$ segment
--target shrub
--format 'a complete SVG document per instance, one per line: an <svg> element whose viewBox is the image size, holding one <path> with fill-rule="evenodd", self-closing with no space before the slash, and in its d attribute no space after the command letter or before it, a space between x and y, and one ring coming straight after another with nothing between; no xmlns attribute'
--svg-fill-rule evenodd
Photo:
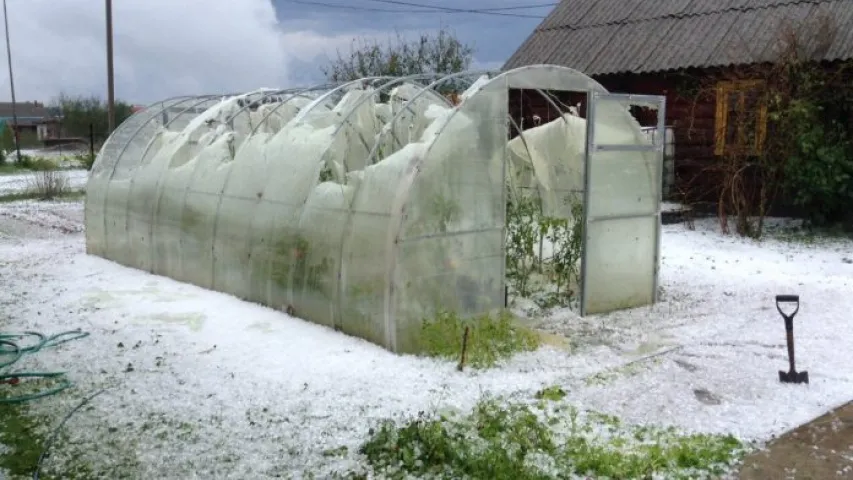
<svg viewBox="0 0 853 480"><path fill-rule="evenodd" d="M818 226L828 226L844 220L853 201L853 146L849 135L844 126L833 120L825 121L825 109L818 103L801 101L793 103L787 110L785 122L790 128L791 149L784 163L785 176L784 181L784 189L793 204L802 209L806 219L810 224Z"/></svg>
<svg viewBox="0 0 853 480"><path fill-rule="evenodd" d="M33 181L32 190L43 199L54 199L68 193L69 183L67 175L55 167L52 169L46 169L38 171L33 174Z"/></svg>
<svg viewBox="0 0 853 480"><path fill-rule="evenodd" d="M87 170L91 170L96 159L96 155L89 153L90 154L81 155L80 154L78 160L84 165Z"/></svg>

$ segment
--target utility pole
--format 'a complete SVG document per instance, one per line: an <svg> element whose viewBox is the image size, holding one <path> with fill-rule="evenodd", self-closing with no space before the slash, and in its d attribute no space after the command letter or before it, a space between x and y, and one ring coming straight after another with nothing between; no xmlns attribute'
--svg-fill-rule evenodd
<svg viewBox="0 0 853 480"><path fill-rule="evenodd" d="M18 125L16 107L16 103L11 54L10 41L6 0L3 0L3 9L5 29L5 36L11 91L13 123L13 133L18 163L22 162L19 142Z"/></svg>
<svg viewBox="0 0 853 480"><path fill-rule="evenodd" d="M113 36L112 13L112 0L105 0L106 20L106 35L107 57L107 76L108 96L107 100L108 106L108 128L107 137L111 134L115 127L115 103L114 80L113 51Z"/></svg>

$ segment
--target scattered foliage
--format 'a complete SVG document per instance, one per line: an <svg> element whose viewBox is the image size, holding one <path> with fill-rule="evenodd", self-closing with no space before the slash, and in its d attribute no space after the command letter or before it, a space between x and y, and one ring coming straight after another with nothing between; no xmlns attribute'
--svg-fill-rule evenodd
<svg viewBox="0 0 853 480"><path fill-rule="evenodd" d="M462 344L465 327L469 327L469 335L466 353L466 364L475 368L485 368L494 366L500 361L520 352L536 350L540 345L540 338L535 332L516 324L511 313L503 311L496 315L485 314L471 319L464 319L451 312L440 312L435 318L424 321L420 337L421 349L425 355L459 361L462 353Z"/></svg>
<svg viewBox="0 0 853 480"><path fill-rule="evenodd" d="M732 468L746 452L746 446L734 437L683 433L671 428L623 425L618 418L593 412L582 412L560 401L541 403L536 407L521 403L507 403L494 399L485 399L476 405L471 414L446 413L435 415L421 414L401 425L387 419L371 431L369 439L359 448L374 472L385 478L404 478L408 475L448 478L478 478L524 480L556 479L574 475L598 478L638 479L654 478L690 479L721 475Z"/></svg>
<svg viewBox="0 0 853 480"><path fill-rule="evenodd" d="M330 82L343 82L377 76L405 76L414 74L437 73L447 74L467 70L473 61L473 48L459 40L453 31L443 28L435 34L422 34L414 40L408 40L398 33L395 40L390 40L384 45L375 40L360 39L354 40L348 53L338 52L337 57L320 70Z"/></svg>
<svg viewBox="0 0 853 480"><path fill-rule="evenodd" d="M579 200L570 198L567 202L571 213L571 219L547 217L542 214L542 203L538 197L517 196L507 206L507 231L506 252L507 278L515 293L523 298L535 296L538 304L543 307L551 307L557 305L568 306L576 297L574 288L579 281L580 273L579 269L582 249L582 239L583 205ZM546 257L544 250L545 240L550 245L551 255Z"/></svg>
<svg viewBox="0 0 853 480"><path fill-rule="evenodd" d="M558 386L551 386L545 388L541 390L536 393L535 398L542 400L557 401L562 400L566 396L566 392L562 388Z"/></svg>

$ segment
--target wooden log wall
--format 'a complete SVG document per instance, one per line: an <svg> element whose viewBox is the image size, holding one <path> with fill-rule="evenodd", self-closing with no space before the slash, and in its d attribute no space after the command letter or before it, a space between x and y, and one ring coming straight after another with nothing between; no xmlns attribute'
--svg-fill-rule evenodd
<svg viewBox="0 0 853 480"><path fill-rule="evenodd" d="M712 95L698 95L702 74L695 73L696 82L690 83L685 82L686 76L662 73L649 75L632 75L605 76L596 79L609 91L617 93L660 95L666 97L666 125L672 128L674 140L674 157L675 183L671 200L679 201L688 190L691 201L715 201L719 188L719 179L708 172L716 160L714 152L716 113L716 98Z"/></svg>
<svg viewBox="0 0 853 480"><path fill-rule="evenodd" d="M539 117L538 124L543 124L551 121L568 112L568 107L580 104L579 115L585 118L586 112L586 94L582 92L561 91L557 92L544 92L551 97L551 101L539 91L532 90L510 89L509 94L509 115L523 131L537 125L536 115ZM514 126L510 126L510 138L514 138L519 134Z"/></svg>

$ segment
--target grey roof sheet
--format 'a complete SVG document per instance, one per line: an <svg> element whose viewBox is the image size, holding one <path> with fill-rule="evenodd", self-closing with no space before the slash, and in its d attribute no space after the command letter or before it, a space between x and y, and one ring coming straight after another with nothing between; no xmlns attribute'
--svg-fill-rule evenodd
<svg viewBox="0 0 853 480"><path fill-rule="evenodd" d="M42 118L51 116L52 113L50 109L41 104L32 102L20 102L15 104L15 112L17 116L22 117ZM11 117L12 115L13 106L11 102L0 102L0 117Z"/></svg>
<svg viewBox="0 0 853 480"><path fill-rule="evenodd" d="M632 72L638 73L698 67L709 67L761 62L773 58L779 51L779 34L788 26L816 20L825 14L834 20L837 33L820 60L853 59L853 0L563 0L506 62L505 68L541 63L565 65L592 75Z"/></svg>

